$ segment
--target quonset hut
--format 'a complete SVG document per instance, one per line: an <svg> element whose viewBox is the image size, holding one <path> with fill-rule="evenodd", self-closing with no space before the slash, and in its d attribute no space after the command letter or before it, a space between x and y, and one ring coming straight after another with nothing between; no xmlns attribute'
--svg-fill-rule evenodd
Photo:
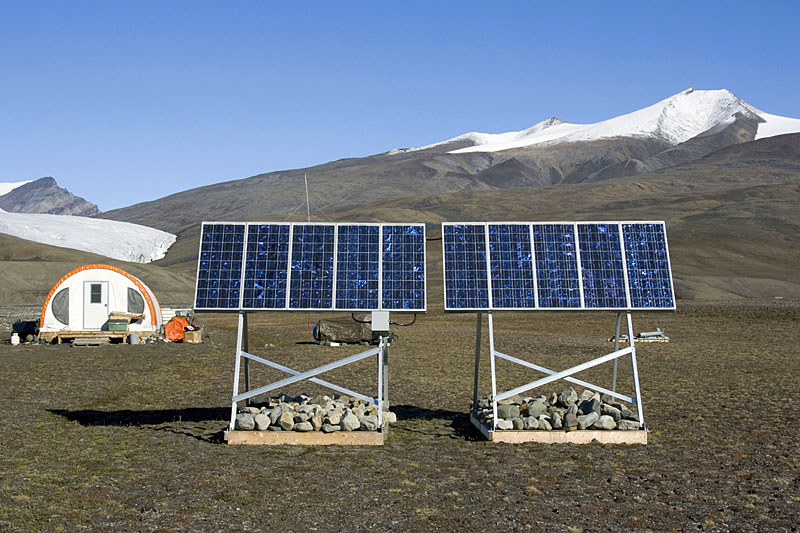
<svg viewBox="0 0 800 533"><path fill-rule="evenodd" d="M133 332L145 336L156 333L162 325L161 309L153 291L139 279L118 267L102 264L93 264L80 267L66 274L52 288L43 305L39 325L41 338L48 340L56 338L73 337L86 333L109 331L110 317L121 317L129 323L120 336Z"/></svg>

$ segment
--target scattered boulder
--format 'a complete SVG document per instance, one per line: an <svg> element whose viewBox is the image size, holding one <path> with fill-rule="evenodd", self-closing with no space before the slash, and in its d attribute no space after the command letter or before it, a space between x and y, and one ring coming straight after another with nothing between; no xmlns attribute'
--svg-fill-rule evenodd
<svg viewBox="0 0 800 533"><path fill-rule="evenodd" d="M595 412L591 412L586 415L582 415L577 417L578 425L578 429L582 430L586 429L597 421L600 417L599 413Z"/></svg>
<svg viewBox="0 0 800 533"><path fill-rule="evenodd" d="M302 432L306 432L313 431L314 429L311 423L311 422L306 421L304 422L296 423L293 429L296 431Z"/></svg>
<svg viewBox="0 0 800 533"><path fill-rule="evenodd" d="M295 423L293 413L288 411L286 412L282 412L278 420L278 423L283 430L290 431L294 429Z"/></svg>
<svg viewBox="0 0 800 533"><path fill-rule="evenodd" d="M623 419L617 422L617 429L622 430L638 430L642 428L639 422L630 420Z"/></svg>
<svg viewBox="0 0 800 533"><path fill-rule="evenodd" d="M254 423L256 431L266 431L270 424L270 415L266 412L261 412L254 416Z"/></svg>
<svg viewBox="0 0 800 533"><path fill-rule="evenodd" d="M561 407L568 408L573 404L577 403L578 397L577 392L571 387L559 393L557 405Z"/></svg>
<svg viewBox="0 0 800 533"><path fill-rule="evenodd" d="M347 431L352 431L357 430L360 426L359 420L352 412L348 412L341 420L341 426L342 430Z"/></svg>
<svg viewBox="0 0 800 533"><path fill-rule="evenodd" d="M601 415L594 424L590 426L591 429L610 430L614 429L616 427L616 423L612 417L608 415Z"/></svg>
<svg viewBox="0 0 800 533"><path fill-rule="evenodd" d="M378 417L375 415L368 415L360 418L359 421L360 428L365 431L375 431L379 428L378 421Z"/></svg>

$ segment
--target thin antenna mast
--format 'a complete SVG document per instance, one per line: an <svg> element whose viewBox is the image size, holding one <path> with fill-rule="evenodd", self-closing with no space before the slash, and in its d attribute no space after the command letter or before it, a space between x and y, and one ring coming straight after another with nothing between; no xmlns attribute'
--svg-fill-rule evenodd
<svg viewBox="0 0 800 533"><path fill-rule="evenodd" d="M308 186L307 175L305 172L304 174L305 190L306 194L307 212L307 221L311 223L310 216L310 208L309 193Z"/></svg>

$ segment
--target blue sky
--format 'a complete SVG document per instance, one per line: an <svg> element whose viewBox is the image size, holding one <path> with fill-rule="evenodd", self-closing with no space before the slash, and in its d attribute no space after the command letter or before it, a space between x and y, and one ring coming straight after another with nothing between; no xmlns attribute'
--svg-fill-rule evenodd
<svg viewBox="0 0 800 533"><path fill-rule="evenodd" d="M793 3L698 2L642 3L600 2L366 2L360 3L176 2L0 2L0 183L54 176L60 185L107 210L157 198L196 186L438 141L469 131L498 132L523 129L552 115L570 122L594 122L636 110L690 87L705 89L727 88L754 106L773 114L800 118L799 8Z"/></svg>

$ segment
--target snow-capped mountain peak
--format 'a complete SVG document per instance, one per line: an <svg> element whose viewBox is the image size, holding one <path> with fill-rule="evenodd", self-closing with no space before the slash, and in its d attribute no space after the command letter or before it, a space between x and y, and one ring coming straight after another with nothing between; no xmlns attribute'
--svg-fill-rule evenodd
<svg viewBox="0 0 800 533"><path fill-rule="evenodd" d="M458 142L469 141L474 145L454 150L449 153L492 152L537 145L590 141L618 137L657 139L674 146L710 130L732 124L739 116L759 122L756 139L787 133L800 132L800 120L767 114L751 106L727 90L697 90L690 88L655 104L633 112L593 124L570 124L555 118L550 118L522 131L493 134L472 132L438 143L414 149L418 150Z"/></svg>

